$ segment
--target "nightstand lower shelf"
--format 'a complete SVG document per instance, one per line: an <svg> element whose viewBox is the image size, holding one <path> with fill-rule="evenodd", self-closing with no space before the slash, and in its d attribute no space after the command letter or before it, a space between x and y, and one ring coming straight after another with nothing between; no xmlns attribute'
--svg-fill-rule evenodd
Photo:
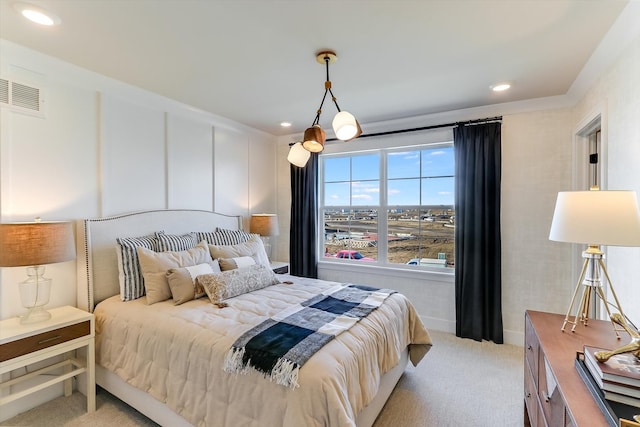
<svg viewBox="0 0 640 427"><path fill-rule="evenodd" d="M68 306L50 310L52 315L51 319L40 323L25 325L20 324L19 319L15 318L0 321L0 375L24 369L26 373L16 377L0 382L0 405L4 405L59 383L63 383L65 397L72 394L72 378L82 374L86 376L87 412L95 412L95 351L93 314ZM11 390L16 386L35 379L46 374L46 378L21 390ZM57 357L48 365L29 372L29 366ZM79 358L80 353L84 356Z"/></svg>
<svg viewBox="0 0 640 427"><path fill-rule="evenodd" d="M65 368L65 370L72 369L71 371L58 375L51 379L42 383L35 385L16 393L0 398L0 405L6 404L13 401L31 394L63 381L65 381L65 396L71 395L71 386L70 379L75 376L87 372L86 363L74 358L62 361L23 375L8 381L0 383L0 390L19 384L30 379L53 371L58 369Z"/></svg>

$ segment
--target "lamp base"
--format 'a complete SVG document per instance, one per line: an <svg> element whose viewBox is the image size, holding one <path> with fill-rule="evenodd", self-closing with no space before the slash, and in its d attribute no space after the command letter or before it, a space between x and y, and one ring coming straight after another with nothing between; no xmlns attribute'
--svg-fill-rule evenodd
<svg viewBox="0 0 640 427"><path fill-rule="evenodd" d="M45 310L43 306L34 307L30 308L26 314L20 316L20 324L30 324L42 322L47 320L51 318L51 314L46 310Z"/></svg>
<svg viewBox="0 0 640 427"><path fill-rule="evenodd" d="M603 301L605 310L610 318L615 333L618 339L621 338L619 332L626 331L618 322L614 321L609 305L613 306L624 319L624 314L603 261L604 254L597 245L589 245L589 248L583 252L584 263L568 309L561 329L563 333L567 324L572 324L571 332L575 332L575 328L579 322L588 327L589 314L589 310L592 303L598 297ZM601 271L609 282L609 288L614 298L615 304L610 303L605 296L602 287ZM581 287L583 288L582 296L577 311L573 316L573 320L570 320L577 295Z"/></svg>
<svg viewBox="0 0 640 427"><path fill-rule="evenodd" d="M45 270L44 266L27 267L27 274L29 278L19 284L19 289L23 307L28 310L26 314L19 317L22 324L28 324L35 323L47 320L51 317L50 313L43 308L49 301L51 285L51 280L43 276Z"/></svg>
<svg viewBox="0 0 640 427"><path fill-rule="evenodd" d="M269 261L270 262L271 262L272 254L272 247L269 236L261 236L262 242L263 240L263 245L265 249L265 252Z"/></svg>

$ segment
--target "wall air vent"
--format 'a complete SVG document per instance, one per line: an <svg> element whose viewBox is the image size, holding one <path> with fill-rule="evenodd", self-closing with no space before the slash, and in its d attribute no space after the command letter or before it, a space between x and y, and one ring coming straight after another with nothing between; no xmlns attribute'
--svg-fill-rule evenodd
<svg viewBox="0 0 640 427"><path fill-rule="evenodd" d="M42 92L40 88L27 85L0 78L0 106L10 107L13 111L34 114L40 116L44 115L42 109L43 105Z"/></svg>
<svg viewBox="0 0 640 427"><path fill-rule="evenodd" d="M5 79L0 79L0 103L5 104L9 104L9 81Z"/></svg>

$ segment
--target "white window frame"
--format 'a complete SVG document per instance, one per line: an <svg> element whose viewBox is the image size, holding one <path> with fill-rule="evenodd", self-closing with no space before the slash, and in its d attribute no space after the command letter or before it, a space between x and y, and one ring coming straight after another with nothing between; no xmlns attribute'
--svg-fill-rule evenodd
<svg viewBox="0 0 640 427"><path fill-rule="evenodd" d="M424 266L417 268L413 266L387 262L388 242L384 239L378 241L378 259L374 262L365 264L357 261L341 260L324 257L324 210L334 206L325 206L324 165L324 158L333 157L353 156L375 152L381 152L381 157L379 174L380 190L379 205L355 206L348 206L349 208L378 209L378 228L377 232L381 235L387 235L388 227L387 223L388 219L387 190L388 183L387 172L387 157L390 152L414 150L420 150L442 146L451 147L453 144L451 130L437 132L430 132L431 138L424 138L424 133L380 138L374 137L369 144L362 144L358 140L358 150L348 150L345 144L333 144L320 155L321 159L318 179L319 185L318 198L318 263L322 267L341 270L343 265L350 270L360 269L372 272L379 269L403 272L417 273L421 275L428 274L448 282L452 279L455 273L455 268L428 267ZM351 143L348 148L354 148ZM335 206L339 208L344 206Z"/></svg>

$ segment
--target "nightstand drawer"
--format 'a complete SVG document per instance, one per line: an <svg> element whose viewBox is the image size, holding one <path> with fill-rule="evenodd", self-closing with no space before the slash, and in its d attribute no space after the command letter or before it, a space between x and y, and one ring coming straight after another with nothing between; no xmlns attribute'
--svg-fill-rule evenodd
<svg viewBox="0 0 640 427"><path fill-rule="evenodd" d="M0 345L0 363L23 355L28 354L78 338L91 334L90 321L75 324L21 339Z"/></svg>
<svg viewBox="0 0 640 427"><path fill-rule="evenodd" d="M273 269L274 273L279 274L284 274L288 273L288 267L286 264L285 266L279 267Z"/></svg>

